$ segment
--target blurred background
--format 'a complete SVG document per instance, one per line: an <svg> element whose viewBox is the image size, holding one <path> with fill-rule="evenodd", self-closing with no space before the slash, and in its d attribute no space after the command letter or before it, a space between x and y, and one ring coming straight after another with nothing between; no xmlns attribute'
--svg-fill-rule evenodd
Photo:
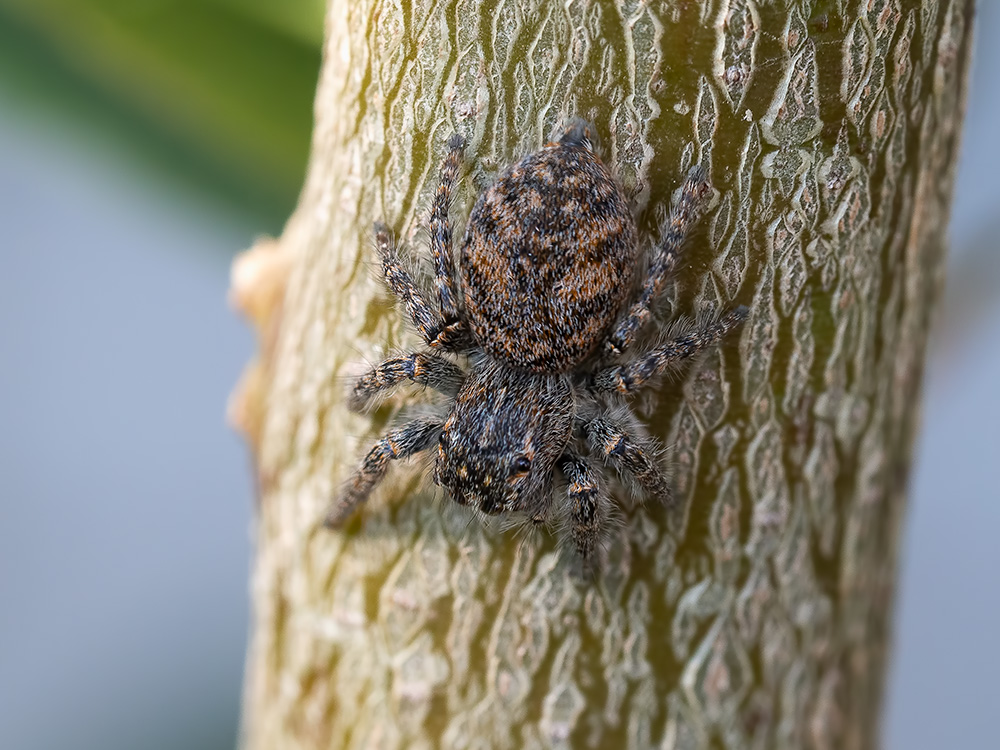
<svg viewBox="0 0 1000 750"><path fill-rule="evenodd" d="M305 168L322 37L322 0L0 0L0 226L3 230L0 287L0 747L20 750L161 748L229 750L235 746L248 616L247 584L253 490L247 451L222 420L226 398L253 349L252 335L225 305L229 260L259 234L278 234L294 204ZM1000 454L1000 293L1000 253L1000 192L993 185L1000 168L1000 47L978 45L954 215L947 296L933 344L906 536L884 735L890 750L986 746L995 741L994 710L1000 699L1000 607L997 481L992 471ZM1000 4L981 3L978 38L1000 37Z"/></svg>

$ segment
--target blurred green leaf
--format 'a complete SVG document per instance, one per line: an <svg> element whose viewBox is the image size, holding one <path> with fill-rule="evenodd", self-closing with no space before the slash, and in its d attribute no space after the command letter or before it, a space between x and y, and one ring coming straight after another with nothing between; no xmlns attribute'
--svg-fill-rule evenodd
<svg viewBox="0 0 1000 750"><path fill-rule="evenodd" d="M52 57L70 77L93 85L96 94L110 97L167 147L187 151L185 156L216 176L216 183L242 203L276 214L288 214L300 187L308 154L314 92L320 63L323 0L19 0L0 0L0 25L8 20L20 27L17 33L32 36L37 55Z"/></svg>

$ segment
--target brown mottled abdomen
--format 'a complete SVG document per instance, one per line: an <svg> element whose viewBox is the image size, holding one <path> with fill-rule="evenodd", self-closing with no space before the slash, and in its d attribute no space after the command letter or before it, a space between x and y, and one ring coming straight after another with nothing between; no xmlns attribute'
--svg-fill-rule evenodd
<svg viewBox="0 0 1000 750"><path fill-rule="evenodd" d="M476 339L486 352L513 367L537 373L566 371L589 357L615 319L631 289L636 260L635 225L621 189L594 153L584 146L550 144L506 171L477 201L469 220L461 252L461 270L466 310Z"/></svg>

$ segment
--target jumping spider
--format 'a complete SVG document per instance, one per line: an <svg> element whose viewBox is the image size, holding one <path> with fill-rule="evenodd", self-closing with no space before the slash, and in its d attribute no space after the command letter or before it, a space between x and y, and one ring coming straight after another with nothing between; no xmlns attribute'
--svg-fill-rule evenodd
<svg viewBox="0 0 1000 750"><path fill-rule="evenodd" d="M602 474L607 464L647 495L665 502L671 499L669 481L655 458L658 450L625 404L625 398L653 383L671 366L717 343L745 319L748 309L739 306L717 319L625 359L677 263L686 236L711 190L701 167L691 168L651 260L643 285L623 315L639 259L635 225L622 189L594 152L589 124L572 120L557 139L506 170L475 202L461 247L459 284L454 271L449 205L460 170L464 141L458 134L450 139L430 217L430 243L436 275L437 307L433 306L403 267L387 226L375 224L375 240L387 286L402 302L429 349L386 360L356 380L350 404L359 410L374 396L407 380L431 387L453 400L446 418L421 417L400 426L375 443L326 517L327 526L340 526L383 478L391 461L437 447L433 481L449 489L454 500L489 515L519 512L538 523L566 513L571 539L584 562L593 560L607 522L609 501ZM557 472L565 481L565 499L553 508L553 484ZM470 354L468 373L442 354Z"/></svg>

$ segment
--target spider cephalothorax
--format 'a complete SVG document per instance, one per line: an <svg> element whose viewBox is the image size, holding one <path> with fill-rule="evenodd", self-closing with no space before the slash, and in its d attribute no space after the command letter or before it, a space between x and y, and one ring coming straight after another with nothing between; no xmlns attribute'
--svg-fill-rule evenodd
<svg viewBox="0 0 1000 750"><path fill-rule="evenodd" d="M572 391L568 379L556 376L534 376L493 363L473 372L460 392L441 432L434 472L435 482L449 488L456 502L473 505L489 515L510 511L538 512L541 499L550 492L555 463L570 439L573 422Z"/></svg>
<svg viewBox="0 0 1000 750"><path fill-rule="evenodd" d="M643 285L628 306L639 255L634 222L622 190L592 149L590 126L575 119L558 138L508 169L480 196L470 216L460 255L460 285L455 273L448 209L465 142L457 135L450 140L431 214L431 249L435 266L437 305L433 306L402 265L386 226L375 224L376 243L386 283L403 304L429 350L388 359L357 380L350 403L360 409L376 394L408 380L434 388L452 399L449 412L441 418L420 417L390 432L375 444L328 514L327 525L340 526L383 477L391 461L437 447L433 479L448 489L456 503L473 506L487 514L520 513L537 522L565 515L576 550L587 561L595 554L608 516L602 468L608 464L649 496L664 501L670 500L669 484L656 458L656 446L627 411L626 398L653 383L673 365L718 342L746 318L746 307L737 307L721 317L652 348L625 356L643 327L677 263L683 241L711 190L700 166L690 170L649 264ZM469 355L468 373L444 354ZM565 501L555 502L556 492L565 493ZM554 488L559 477L566 487Z"/></svg>

